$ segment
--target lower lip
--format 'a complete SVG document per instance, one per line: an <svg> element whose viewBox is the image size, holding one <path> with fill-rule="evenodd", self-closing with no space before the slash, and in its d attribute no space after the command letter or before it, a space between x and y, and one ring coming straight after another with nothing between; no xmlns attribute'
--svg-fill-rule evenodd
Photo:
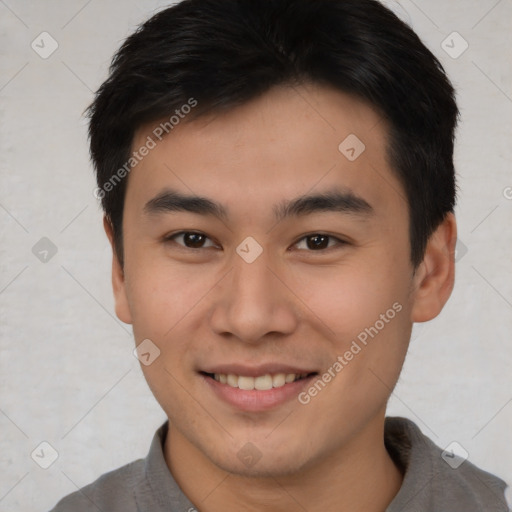
<svg viewBox="0 0 512 512"><path fill-rule="evenodd" d="M316 377L315 375L310 376L284 385L284 386L267 390L244 390L221 383L208 376L201 374L201 376L213 392L224 401L240 410L250 412L262 412L279 406L292 399L297 397L303 389L309 385L310 381Z"/></svg>

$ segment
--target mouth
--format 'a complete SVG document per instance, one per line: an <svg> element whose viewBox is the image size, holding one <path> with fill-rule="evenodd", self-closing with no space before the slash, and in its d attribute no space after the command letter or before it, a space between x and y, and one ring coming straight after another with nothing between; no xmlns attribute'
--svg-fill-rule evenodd
<svg viewBox="0 0 512 512"><path fill-rule="evenodd" d="M206 393L211 394L218 399L239 411L256 413L270 410L298 398L301 391L309 385L314 378L318 376L318 372L314 372L299 370L286 369L273 370L268 368L264 370L240 368L239 373L225 369L219 369L215 371L200 371L199 374L206 385Z"/></svg>
<svg viewBox="0 0 512 512"><path fill-rule="evenodd" d="M317 375L317 372L303 373L280 373L259 375L255 377L242 375L219 373L214 373L200 372L201 374L222 384L235 388L247 391L256 390L261 391L265 391L277 388L281 388L289 384Z"/></svg>

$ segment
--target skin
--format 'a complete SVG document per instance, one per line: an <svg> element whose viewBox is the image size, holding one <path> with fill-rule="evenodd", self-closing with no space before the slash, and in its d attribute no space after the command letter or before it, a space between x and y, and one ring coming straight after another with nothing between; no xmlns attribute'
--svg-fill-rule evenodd
<svg viewBox="0 0 512 512"><path fill-rule="evenodd" d="M386 153L387 125L374 109L353 97L325 86L304 85L294 88L277 87L259 98L221 115L180 123L129 173L123 220L124 268L113 257L113 284L118 318L133 326L136 343L148 338L162 351L150 366L141 366L150 388L171 422L164 449L166 462L176 481L199 510L209 512L234 510L383 511L399 490L403 477L384 447L383 434L386 403L399 376L408 346L413 322L425 322L439 315L453 288L456 221L450 213L430 238L423 261L414 273L410 260L409 219L404 189L388 164ZM237 363L248 365L277 362L315 369L322 375L366 328L374 324L396 302L403 308L306 406L294 399L264 412L241 412L212 393L197 370L208 364ZM276 221L271 208L280 202L334 187L348 189L371 204L374 214L367 217L330 210ZM145 213L144 205L166 188L206 197L221 203L230 215L224 220L188 212ZM351 132L364 142L366 150L352 163L337 148ZM248 235L254 238L264 250L252 264L246 263L235 250ZM186 248L184 237L165 241L164 236L189 230L206 234L203 249ZM250 441L262 458L249 468L236 454ZM318 233L330 235L329 249L312 249L304 237ZM134 136L133 150L143 145L153 126L142 126ZM112 229L105 219L105 229L112 243Z"/></svg>

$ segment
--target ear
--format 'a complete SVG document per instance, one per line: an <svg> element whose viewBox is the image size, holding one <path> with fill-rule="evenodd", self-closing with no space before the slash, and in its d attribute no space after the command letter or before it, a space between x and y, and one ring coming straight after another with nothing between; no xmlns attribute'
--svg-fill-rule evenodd
<svg viewBox="0 0 512 512"><path fill-rule="evenodd" d="M454 213L449 213L431 236L427 244L424 259L419 266L413 279L414 296L411 320L415 322L425 322L438 316L450 296L453 289L455 276L455 250L457 238L457 228Z"/></svg>
<svg viewBox="0 0 512 512"><path fill-rule="evenodd" d="M115 303L115 311L118 318L125 323L130 324L132 323L132 319L126 292L126 286L124 272L116 253L113 229L110 221L104 215L103 222L104 228L111 245L113 254L112 265L112 281Z"/></svg>

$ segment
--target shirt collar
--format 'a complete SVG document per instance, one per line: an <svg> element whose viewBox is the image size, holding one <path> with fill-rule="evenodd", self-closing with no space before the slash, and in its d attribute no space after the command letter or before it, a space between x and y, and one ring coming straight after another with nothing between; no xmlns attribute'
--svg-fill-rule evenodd
<svg viewBox="0 0 512 512"><path fill-rule="evenodd" d="M443 484L452 478L451 470L441 458L441 450L409 419L398 417L386 417L385 421L384 438L386 447L391 457L404 474L404 478L401 488L385 512L402 512L406 510L428 511L440 508L446 503L445 493L451 487ZM134 489L134 494L139 512L196 512L195 508L181 490L171 474L164 457L164 447L170 421L166 420L155 432L149 451L144 463L144 473ZM506 485L502 480L473 466L466 462L468 467L462 470L461 479L467 477L467 481L471 481L476 470L479 482L483 483L493 496L487 496L488 501L483 504L504 502L503 491ZM459 498L452 509L459 511L471 509L478 495L468 491L465 495ZM462 485L453 482L451 488Z"/></svg>
<svg viewBox="0 0 512 512"><path fill-rule="evenodd" d="M139 512L191 512L196 510L193 505L184 494L179 487L172 476L164 458L164 447L170 421L166 420L157 430L154 435L144 466L144 476L135 488L134 492Z"/></svg>

